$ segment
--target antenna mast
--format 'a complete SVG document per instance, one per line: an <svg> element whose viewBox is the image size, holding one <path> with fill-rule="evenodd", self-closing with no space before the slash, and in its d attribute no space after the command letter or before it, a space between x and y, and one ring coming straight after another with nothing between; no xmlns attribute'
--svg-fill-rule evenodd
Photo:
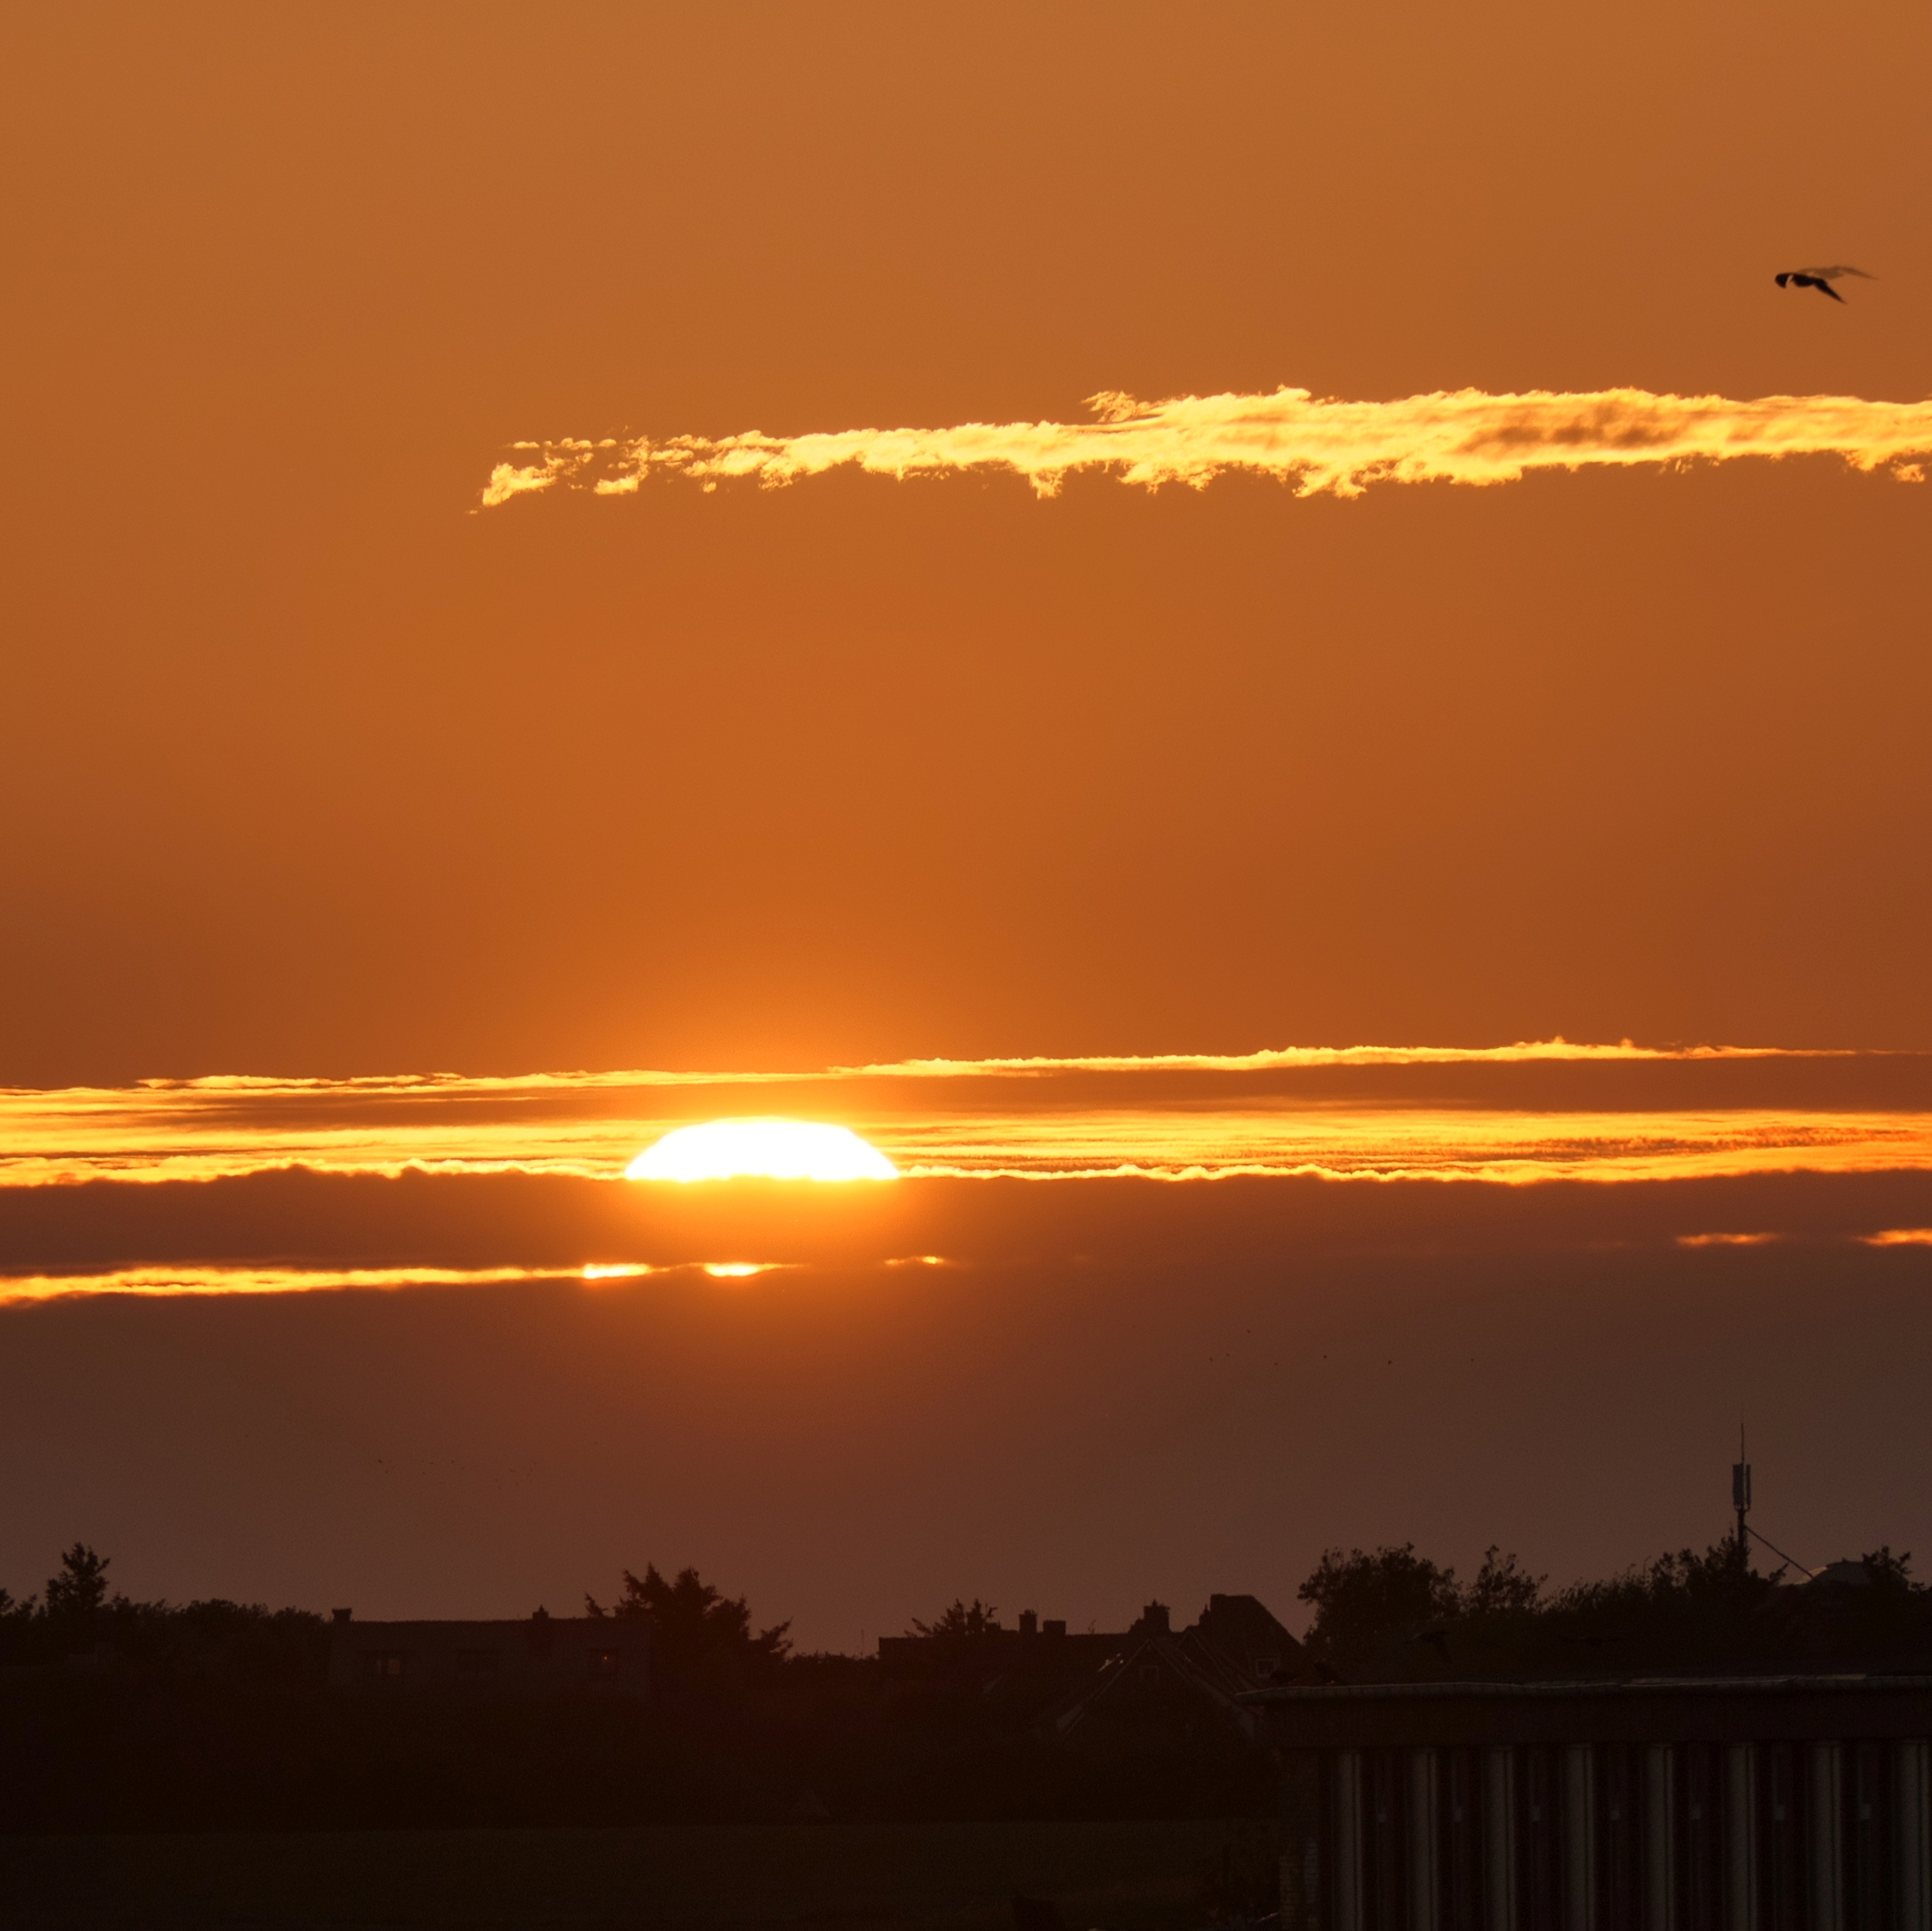
<svg viewBox="0 0 1932 1931"><path fill-rule="evenodd" d="M1748 1459L1744 1426L1741 1421L1739 1461L1732 1466L1732 1498L1737 1521L1736 1537L1740 1563L1748 1562L1747 1517L1751 1504L1751 1468Z"/></svg>

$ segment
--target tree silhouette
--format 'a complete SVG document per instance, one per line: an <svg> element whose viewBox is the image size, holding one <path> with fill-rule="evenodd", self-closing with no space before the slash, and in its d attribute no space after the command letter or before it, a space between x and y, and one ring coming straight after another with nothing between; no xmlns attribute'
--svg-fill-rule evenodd
<svg viewBox="0 0 1932 1931"><path fill-rule="evenodd" d="M63 1556L59 1572L46 1583L44 1597L46 1613L51 1617L76 1621L90 1618L107 1603L109 1588L106 1573L110 1559L100 1555L87 1546L77 1541Z"/></svg>
<svg viewBox="0 0 1932 1931"><path fill-rule="evenodd" d="M652 1564L641 1579L628 1570L622 1572L622 1592L608 1610L586 1593L585 1609L590 1616L644 1617L651 1620L657 1654L667 1662L699 1670L776 1662L790 1652L789 1621L753 1634L746 1600L726 1597L718 1588L704 1581L695 1567L687 1567L668 1582Z"/></svg>
<svg viewBox="0 0 1932 1931"><path fill-rule="evenodd" d="M968 1641L1000 1632L1001 1627L997 1619L996 1606L984 1605L976 1597L970 1606L957 1598L930 1624L914 1618L908 1634L951 1642Z"/></svg>
<svg viewBox="0 0 1932 1931"><path fill-rule="evenodd" d="M1300 1600L1313 1606L1316 1614L1307 1637L1308 1648L1319 1657L1329 1658L1361 1651L1393 1637L1408 1636L1424 1626L1454 1618L1462 1611L1462 1596L1453 1572L1415 1554L1413 1543L1399 1546L1386 1546L1371 1552L1328 1549L1298 1592Z"/></svg>
<svg viewBox="0 0 1932 1931"><path fill-rule="evenodd" d="M1459 1612L1463 1618L1532 1615L1542 1605L1544 1577L1532 1576L1520 1567L1518 1558L1513 1553L1503 1556L1498 1545L1492 1545L1486 1551L1483 1564L1473 1582L1459 1590Z"/></svg>
<svg viewBox="0 0 1932 1931"><path fill-rule="evenodd" d="M1774 1590L1785 1573L1782 1568L1765 1576L1753 1568L1749 1549L1730 1537L1699 1554L1689 1548L1666 1552L1648 1564L1602 1580L1576 1583L1559 1594L1552 1606L1562 1612L1624 1617L1682 1616L1688 1614L1744 1615L1756 1609Z"/></svg>
<svg viewBox="0 0 1932 1931"><path fill-rule="evenodd" d="M1888 1545L1883 1545L1876 1551L1864 1553L1860 1560L1874 1588L1888 1595L1899 1596L1923 1593L1927 1585L1914 1582L1910 1574L1910 1551L1894 1555Z"/></svg>

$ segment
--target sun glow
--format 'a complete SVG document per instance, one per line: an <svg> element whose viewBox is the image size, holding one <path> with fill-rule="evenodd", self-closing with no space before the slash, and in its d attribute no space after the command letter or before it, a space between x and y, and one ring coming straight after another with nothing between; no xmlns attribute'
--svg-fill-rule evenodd
<svg viewBox="0 0 1932 1931"><path fill-rule="evenodd" d="M626 1171L627 1179L690 1181L748 1177L830 1181L896 1179L898 1170L885 1156L847 1128L826 1123L775 1118L725 1119L676 1129L638 1156Z"/></svg>
<svg viewBox="0 0 1932 1931"><path fill-rule="evenodd" d="M541 1075L484 1079L404 1075L336 1081L223 1078L96 1089L0 1089L0 1194L84 1182L140 1184L295 1175L559 1175L596 1182L732 1173L1054 1180L1129 1176L1179 1183L1241 1176L1612 1183L1790 1173L1932 1172L1932 1056L1718 1048L1672 1050L1546 1042L1487 1048L1286 1048L1235 1056L910 1062L781 1076L766 1073ZM787 1158L768 1161L739 1138L757 1129L783 1135ZM1655 1086L1657 1098L1630 1102L1604 1078L1611 1069ZM806 1138L827 1139L857 1166L796 1157ZM689 1161L727 1136L729 1158ZM735 1112L758 1105L794 1109L788 1116ZM850 1129L811 1124L830 1112Z"/></svg>

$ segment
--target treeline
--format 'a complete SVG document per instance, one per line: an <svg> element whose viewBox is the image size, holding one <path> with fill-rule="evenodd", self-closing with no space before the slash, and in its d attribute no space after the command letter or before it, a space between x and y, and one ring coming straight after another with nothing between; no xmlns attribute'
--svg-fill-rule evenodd
<svg viewBox="0 0 1932 1931"><path fill-rule="evenodd" d="M805 1654L694 1570L626 1572L614 1599L586 1601L586 1613L651 1619L652 1692L643 1703L331 1693L326 1684L330 1627L314 1613L223 1602L134 1602L112 1589L107 1560L76 1543L41 1591L22 1602L0 1592L0 1829L56 1830L599 1825L658 1822L1267 1816L1273 1801L1273 1767L1218 1711L1178 1705L1150 1721L1122 1699L1058 1740L1044 1718L1072 1684L1023 1669L982 1667L994 1611L962 1601L910 1630L936 1639L934 1668L896 1678L872 1658ZM1730 1543L1699 1552L1677 1551L1616 1577L1556 1588L1495 1549L1467 1580L1406 1546L1327 1552L1298 1593L1312 1615L1304 1651L1283 1672L1301 1683L1828 1667L1910 1671L1932 1657L1932 1597L1887 1549L1798 1587L1784 1571L1761 1573Z"/></svg>
<svg viewBox="0 0 1932 1931"><path fill-rule="evenodd" d="M255 1683L314 1684L326 1674L328 1642L324 1618L314 1612L292 1609L274 1610L217 1599L177 1604L134 1600L111 1589L108 1559L78 1542L66 1552L43 1591L20 1601L0 1588L0 1666L60 1666L76 1672L93 1669L134 1669L148 1674L215 1675Z"/></svg>
<svg viewBox="0 0 1932 1931"><path fill-rule="evenodd" d="M946 1681L902 1696L872 1658L796 1654L784 1627L755 1628L746 1605L687 1570L626 1574L614 1602L586 1601L587 1613L649 1616L652 1624L652 1693L641 1703L586 1698L542 1702L329 1692L326 1684L330 1628L317 1615L226 1603L134 1603L110 1590L107 1561L77 1545L39 1597L0 1603L0 1826L13 1830L460 1827L699 1822L1265 1816L1272 1801L1272 1773L1263 1756L1221 1721L1056 1744L1041 1735L1036 1721L1058 1685Z"/></svg>
<svg viewBox="0 0 1932 1931"><path fill-rule="evenodd" d="M1741 1670L1835 1665L1880 1670L1922 1663L1932 1646L1932 1594L1910 1576L1910 1557L1886 1547L1808 1579L1784 1567L1760 1573L1734 1538L1699 1552L1682 1549L1612 1577L1556 1588L1492 1546L1474 1576L1465 1582L1407 1544L1370 1552L1329 1550L1298 1593L1312 1611L1304 1681L1399 1681L1446 1677L1540 1677L1671 1669Z"/></svg>

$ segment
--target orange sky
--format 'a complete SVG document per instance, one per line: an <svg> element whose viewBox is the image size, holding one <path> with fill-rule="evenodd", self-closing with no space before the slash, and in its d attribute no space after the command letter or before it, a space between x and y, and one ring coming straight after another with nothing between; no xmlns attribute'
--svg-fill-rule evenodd
<svg viewBox="0 0 1932 1931"><path fill-rule="evenodd" d="M646 1561L694 1561L812 1642L848 1645L963 1592L1084 1621L1252 1587L1281 1610L1325 1541L1417 1539L1466 1564L1501 1539L1562 1579L1718 1533L1738 1408L1766 1431L1759 1490L1817 1560L1928 1534L1932 1445L1918 1420L1932 1267L1932 1063L1911 1057L1274 1066L1246 1114L1248 1069L1064 1069L1053 1077L796 1083L796 1108L873 1127L919 1177L873 1201L722 1194L674 1212L609 1176L667 1120L775 1108L780 1090L569 1084L548 1113L484 1077L642 1069L805 1074L905 1061L1543 1042L1932 1049L1932 677L1925 609L1932 487L1822 454L1672 466L1592 463L1476 489L1446 480L1321 494L1251 469L1149 492L1102 473L815 474L786 488L655 472L628 494L559 487L482 509L485 484L567 438L613 443L580 484L672 442L696 469L728 438L796 468L820 435L1094 421L1090 398L1334 398L1381 435L1408 399L1469 390L1497 451L1490 397L1588 396L1852 398L1909 454L1932 391L1932 178L1923 154L1932 14L1910 4L784 5L502 4L42 7L10 22L0 73L0 343L8 370L0 637L0 1584L28 1590L76 1534L116 1552L128 1588L418 1612L524 1613ZM447 1115L249 1090L128 1088L145 1078L458 1075ZM1183 1183L951 1177L1137 1158L1159 1147L1274 1176ZM50 1280L153 1286L171 1269L185 1285L365 1280L353 1293L46 1296ZM1814 262L1858 264L1841 305L1771 278ZM770 1259L784 1270L721 1281L697 1264ZM670 1270L585 1283L592 1261Z"/></svg>
<svg viewBox="0 0 1932 1931"><path fill-rule="evenodd" d="M1191 1618L1214 1590L1252 1590L1298 1624L1294 1591L1327 1545L1408 1541L1468 1572L1497 1541L1561 1583L1724 1534L1739 1414L1749 1420L1762 1530L1808 1564L1889 1544L1924 1552L1928 1522L1924 1365L1932 1343L1932 1250L1843 1237L1853 1228L1932 1226L1932 1189L1923 1175L1524 1189L1410 1183L1374 1190L1324 1182L899 1182L862 1204L822 1189L803 1238L834 1258L741 1280L681 1270L598 1283L440 1285L440 1271L640 1250L686 1212L754 1258L801 1239L798 1200L659 1201L587 1180L367 1180L294 1174L188 1187L0 1189L0 1252L50 1255L260 1252L265 1232L310 1252L407 1251L418 1288L150 1300L86 1296L0 1309L0 1578L25 1594L77 1535L115 1556L116 1579L135 1593L354 1606L362 1615L515 1615L562 1609L643 1561L696 1562L811 1645L853 1650L962 1594L1119 1629L1153 1596ZM954 1264L884 1267L835 1258L853 1213L904 1216L896 1232ZM1786 1239L1736 1245L1698 1237L1780 1229Z"/></svg>
<svg viewBox="0 0 1932 1931"><path fill-rule="evenodd" d="M0 1090L0 1189L238 1180L299 1165L320 1173L394 1177L411 1171L454 1177L567 1175L620 1186L641 1151L684 1129L731 1132L762 1120L840 1135L889 1177L1080 1180L1133 1174L1172 1183L1260 1175L1383 1180L1462 1178L1522 1186L1568 1179L1606 1184L1768 1174L1932 1174L1932 1056L1718 1048L1668 1054L1636 1047L1575 1048L1556 1042L1455 1054L1440 1048L1255 1054L1244 1060L922 1062L829 1071L817 1077L617 1072L470 1079L449 1075L344 1081L218 1078L113 1088ZM754 1163L732 1171L776 1177L797 1170Z"/></svg>
<svg viewBox="0 0 1932 1931"><path fill-rule="evenodd" d="M1460 387L1924 400L1932 388L1921 101L1932 28L1907 6L1541 8L843 7L56 10L16 25L4 69L10 429L0 781L0 1078L34 1084L169 1074L820 1064L930 1054L1246 1050L1268 1043L1575 1037L1926 1045L1925 549L1932 493L1823 458L1306 500L1255 478L1148 495L1078 477L1052 502L1004 476L548 499L470 516L480 483L516 439L1084 419L1084 397L1308 390L1370 402ZM1871 269L1844 306L1773 288L1773 270L1825 259Z"/></svg>

